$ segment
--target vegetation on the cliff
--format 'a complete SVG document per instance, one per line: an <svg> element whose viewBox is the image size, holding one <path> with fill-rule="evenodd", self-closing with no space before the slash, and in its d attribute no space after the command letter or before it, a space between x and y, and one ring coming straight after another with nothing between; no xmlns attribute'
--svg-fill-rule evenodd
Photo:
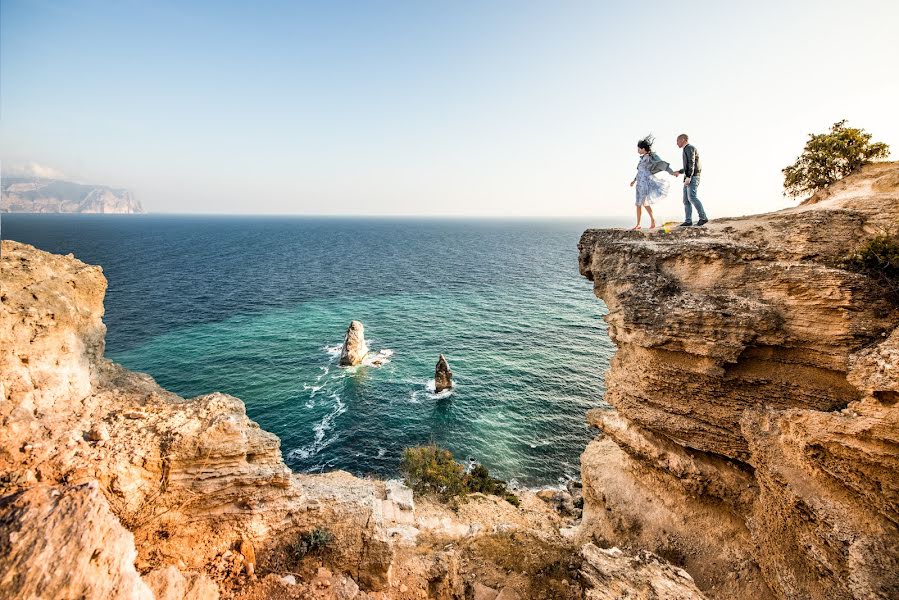
<svg viewBox="0 0 899 600"><path fill-rule="evenodd" d="M810 134L804 149L794 164L783 169L785 195L796 197L813 193L859 170L864 166L878 159L886 159L889 155L889 146L882 142L871 142L872 135L859 128L847 127L845 119L832 125L830 132L819 134Z"/></svg>
<svg viewBox="0 0 899 600"><path fill-rule="evenodd" d="M506 482L491 476L483 465L475 465L468 474L454 458L452 452L433 444L405 449L400 467L407 485L418 495L433 495L443 502L447 502L465 497L467 493L480 493L496 495L502 497L513 505L518 506L519 498L508 490Z"/></svg>
<svg viewBox="0 0 899 600"><path fill-rule="evenodd" d="M326 529L317 528L306 532L301 533L297 542L290 546L290 552L296 560L301 560L308 555L320 555L324 553L335 538L332 533Z"/></svg>
<svg viewBox="0 0 899 600"><path fill-rule="evenodd" d="M846 259L845 264L847 268L870 276L893 291L899 300L899 234L895 230L881 233L866 242Z"/></svg>

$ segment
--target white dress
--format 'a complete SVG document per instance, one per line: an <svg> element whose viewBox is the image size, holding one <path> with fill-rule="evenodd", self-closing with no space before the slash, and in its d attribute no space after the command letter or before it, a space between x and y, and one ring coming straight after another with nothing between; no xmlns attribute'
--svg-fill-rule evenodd
<svg viewBox="0 0 899 600"><path fill-rule="evenodd" d="M661 177L661 173L654 175L650 172L652 162L649 153L641 157L638 163L636 182L636 206L644 206L651 205L658 199L665 197L669 190L669 182Z"/></svg>

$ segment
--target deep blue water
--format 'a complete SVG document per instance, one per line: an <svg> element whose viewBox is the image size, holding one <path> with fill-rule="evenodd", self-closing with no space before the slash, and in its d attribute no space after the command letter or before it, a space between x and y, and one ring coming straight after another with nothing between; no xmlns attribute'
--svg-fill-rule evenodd
<svg viewBox="0 0 899 600"><path fill-rule="evenodd" d="M106 299L107 356L131 369L150 373L161 385L187 398L218 390L242 398L251 417L280 437L287 464L299 471L342 469L358 474L394 475L404 447L432 442L450 448L461 461L473 457L501 477L526 485L552 484L579 472L578 457L591 435L584 423L584 411L601 404L603 375L613 351L601 317L605 309L577 271L577 241L584 228L610 222L371 219L117 215L3 215L2 236L102 266L109 283ZM391 355L385 365L338 369L335 352L351 319L363 321L371 350ZM439 353L445 353L458 384L451 394L435 395L428 388Z"/></svg>

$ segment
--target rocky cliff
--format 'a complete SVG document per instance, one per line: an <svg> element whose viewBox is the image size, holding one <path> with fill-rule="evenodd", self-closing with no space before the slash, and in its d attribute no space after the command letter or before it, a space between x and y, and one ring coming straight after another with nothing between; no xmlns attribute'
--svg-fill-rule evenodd
<svg viewBox="0 0 899 600"><path fill-rule="evenodd" d="M248 418L241 400L217 392L187 400L160 388L149 376L128 371L104 359L103 299L107 284L101 269L68 256L53 255L7 239L0 248L0 582L2 598L140 598L195 599L325 598L345 600L435 598L497 600L605 598L624 593L634 598L702 598L689 574L645 553L630 554L576 540L570 508L571 498L562 490L541 496L522 492L520 508L500 498L478 494L454 508L413 496L401 483L363 479L341 472L312 476L291 473L281 458L280 441ZM331 540L310 552L309 536Z"/></svg>
<svg viewBox="0 0 899 600"><path fill-rule="evenodd" d="M580 272L594 283L594 293L608 305L607 323L617 351L606 377L606 399L613 409L591 411L589 421L603 432L581 457L586 510L581 535L606 543L651 550L686 568L709 596L724 598L899 598L899 385L899 313L895 292L878 280L844 268L844 259L876 234L899 227L899 163L873 165L796 208L753 217L717 220L705 227L646 233L615 230L586 230L579 243Z"/></svg>
<svg viewBox="0 0 899 600"><path fill-rule="evenodd" d="M0 212L46 213L84 213L127 214L144 212L140 202L134 198L130 191L98 185L90 185L54 179L26 177L4 177L0 202Z"/></svg>

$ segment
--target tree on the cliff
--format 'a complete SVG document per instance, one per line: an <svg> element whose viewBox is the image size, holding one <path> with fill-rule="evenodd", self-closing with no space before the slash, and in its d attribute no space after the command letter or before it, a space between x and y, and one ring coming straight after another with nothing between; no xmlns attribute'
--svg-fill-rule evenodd
<svg viewBox="0 0 899 600"><path fill-rule="evenodd" d="M847 127L845 119L834 124L828 133L810 135L803 151L794 164L783 169L785 195L795 197L813 193L859 170L864 166L876 160L888 158L889 146L882 142L871 142L872 134L866 132L862 129Z"/></svg>

